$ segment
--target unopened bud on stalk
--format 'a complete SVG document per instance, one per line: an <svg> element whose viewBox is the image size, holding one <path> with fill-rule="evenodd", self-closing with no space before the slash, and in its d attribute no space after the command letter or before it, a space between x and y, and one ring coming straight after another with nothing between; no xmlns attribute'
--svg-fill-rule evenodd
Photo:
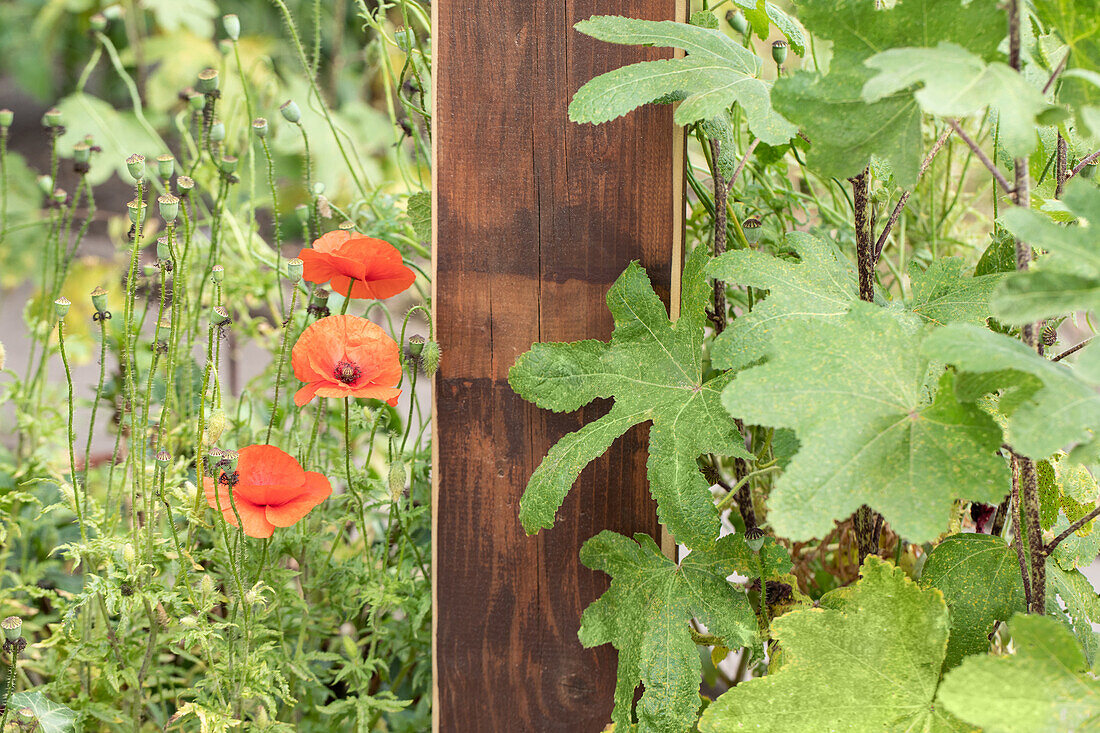
<svg viewBox="0 0 1100 733"><path fill-rule="evenodd" d="M71 307L71 302L63 296L61 296L54 301L54 309L56 318L60 321L64 319Z"/></svg>
<svg viewBox="0 0 1100 733"><path fill-rule="evenodd" d="M106 30L108 23L106 16L101 13L95 13L90 20L90 26L93 31L102 32Z"/></svg>
<svg viewBox="0 0 1100 733"><path fill-rule="evenodd" d="M155 458L158 468L164 469L168 467L171 462L171 454L165 449L160 449L157 453Z"/></svg>
<svg viewBox="0 0 1100 733"><path fill-rule="evenodd" d="M132 566L136 561L136 553L132 543L126 542L123 548L123 557L124 563L128 566Z"/></svg>
<svg viewBox="0 0 1100 733"><path fill-rule="evenodd" d="M217 591L217 589L213 579L209 573L204 573L201 578L200 583L200 592L203 597L208 598L214 596Z"/></svg>
<svg viewBox="0 0 1100 733"><path fill-rule="evenodd" d="M302 280L304 263L300 258L293 258L287 261L287 278L296 284Z"/></svg>
<svg viewBox="0 0 1100 733"><path fill-rule="evenodd" d="M231 41L227 39L222 39L218 41L218 48L220 53L224 56L228 56L233 50L233 45Z"/></svg>
<svg viewBox="0 0 1100 733"><path fill-rule="evenodd" d="M91 293L91 298L93 306L97 312L97 313L102 314L107 311L107 292L103 287L97 286Z"/></svg>
<svg viewBox="0 0 1100 733"><path fill-rule="evenodd" d="M399 458L392 461L389 468L388 477L388 485L391 501L395 502L400 498L404 491L406 479L405 463Z"/></svg>
<svg viewBox="0 0 1100 733"><path fill-rule="evenodd" d="M440 348L437 342L433 340L429 340L425 342L423 353L421 356L421 364L425 373L429 378L433 377L437 370L441 359L441 353Z"/></svg>
<svg viewBox="0 0 1100 733"><path fill-rule="evenodd" d="M168 236L158 237L156 244L156 251L157 259L162 261L171 259L171 251Z"/></svg>
<svg viewBox="0 0 1100 733"><path fill-rule="evenodd" d="M60 125L62 120L62 113L57 107L49 109L44 115L43 120L43 125L50 127L56 127Z"/></svg>
<svg viewBox="0 0 1100 733"><path fill-rule="evenodd" d="M127 203L130 221L135 225L139 223L139 220L144 221L146 215L147 205L144 201L139 201L135 199Z"/></svg>
<svg viewBox="0 0 1100 733"><path fill-rule="evenodd" d="M300 204L295 207L296 216L300 224L304 225L308 223L310 216L310 210L308 205L304 204Z"/></svg>
<svg viewBox="0 0 1100 733"><path fill-rule="evenodd" d="M218 326L225 324L230 320L228 310L222 306L214 306L211 310L211 325Z"/></svg>
<svg viewBox="0 0 1100 733"><path fill-rule="evenodd" d="M227 14L222 17L223 26L228 37L234 41L239 40L240 30L240 20L236 14Z"/></svg>
<svg viewBox="0 0 1100 733"><path fill-rule="evenodd" d="M16 616L9 616L0 621L0 626L3 630L4 636L7 641L14 641L21 636L21 631L22 621L20 617Z"/></svg>
<svg viewBox="0 0 1100 733"><path fill-rule="evenodd" d="M12 125L14 117L13 111L7 108L0 109L0 128L7 128Z"/></svg>
<svg viewBox="0 0 1100 733"><path fill-rule="evenodd" d="M224 141L226 135L225 124L219 121L212 124L209 133L211 141L216 142Z"/></svg>
<svg viewBox="0 0 1100 733"><path fill-rule="evenodd" d="M212 412L207 424L203 442L207 445L213 445L217 443L225 429L226 423L226 417L224 411L219 409ZM222 311L228 317L227 313L223 307Z"/></svg>
<svg viewBox="0 0 1100 733"><path fill-rule="evenodd" d="M198 111L202 110L205 104L205 100L203 95L197 92L192 90L192 92L188 97L188 102L193 111Z"/></svg>
<svg viewBox="0 0 1100 733"><path fill-rule="evenodd" d="M161 218L168 223L172 223L176 220L179 210L179 198L171 194L165 194L158 197L158 205Z"/></svg>
<svg viewBox="0 0 1100 733"><path fill-rule="evenodd" d="M64 189L58 188L53 191L52 197L54 202L60 205L65 203L68 195Z"/></svg>
<svg viewBox="0 0 1100 733"><path fill-rule="evenodd" d="M739 11L730 10L726 15L727 21L734 30L742 34L745 34L749 28L747 20L743 14Z"/></svg>
<svg viewBox="0 0 1100 733"><path fill-rule="evenodd" d="M81 164L87 164L90 160L91 147L87 144L83 142L79 142L73 145L73 155L74 163Z"/></svg>
<svg viewBox="0 0 1100 733"><path fill-rule="evenodd" d="M182 175L181 176L177 176L176 183L178 190L186 192L192 190L195 184L193 179L188 176Z"/></svg>
<svg viewBox="0 0 1100 733"><path fill-rule="evenodd" d="M789 45L786 40L781 39L773 42L772 45L772 57L776 64L781 66L786 60L788 56Z"/></svg>
<svg viewBox="0 0 1100 733"><path fill-rule="evenodd" d="M238 158L230 155L223 155L219 163L219 169L226 174L231 174L235 172L238 166Z"/></svg>
<svg viewBox="0 0 1100 733"><path fill-rule="evenodd" d="M753 245L759 241L761 234L761 223L759 219L755 218L750 218L743 221L741 226L747 242Z"/></svg>
<svg viewBox="0 0 1100 733"><path fill-rule="evenodd" d="M280 112L285 120L293 124L299 123L301 118L301 112L297 104L292 100L288 100L280 106Z"/></svg>
<svg viewBox="0 0 1100 733"><path fill-rule="evenodd" d="M206 68L198 74L197 81L195 87L198 92L205 94L214 92L218 89L219 83L219 78L217 70L210 68Z"/></svg>
<svg viewBox="0 0 1100 733"><path fill-rule="evenodd" d="M211 278L214 283L220 283L224 281L225 274L223 265L218 264L214 264L211 270Z"/></svg>
<svg viewBox="0 0 1100 733"><path fill-rule="evenodd" d="M162 154L157 156L157 162L158 174L161 179L167 181L174 174L175 160L174 155L168 154Z"/></svg>
<svg viewBox="0 0 1100 733"><path fill-rule="evenodd" d="M142 181L145 177L145 156L135 153L126 159L127 170L132 178L136 181Z"/></svg>
<svg viewBox="0 0 1100 733"><path fill-rule="evenodd" d="M43 174L37 177L36 181L41 192L47 196L51 196L53 191L53 179L48 175Z"/></svg>
<svg viewBox="0 0 1100 733"><path fill-rule="evenodd" d="M254 133L260 138L266 138L268 130L268 123L266 118L259 117L253 121L252 125Z"/></svg>

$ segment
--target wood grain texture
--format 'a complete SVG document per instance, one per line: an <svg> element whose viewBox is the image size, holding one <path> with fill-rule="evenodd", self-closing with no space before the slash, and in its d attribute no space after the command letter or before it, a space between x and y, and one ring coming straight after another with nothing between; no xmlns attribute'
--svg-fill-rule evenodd
<svg viewBox="0 0 1100 733"><path fill-rule="evenodd" d="M583 473L559 512L555 528L527 538L518 520L518 503L528 479L549 448L564 434L605 413L610 404L593 404L574 414L555 415L520 400L506 383L509 366L535 342L609 338L613 324L603 300L609 287L632 259L643 263L665 302L679 273L681 132L672 124L670 107L648 107L604 126L576 125L567 120L567 105L576 89L594 76L629 63L672 56L669 50L614 46L574 32L573 24L594 14L619 14L652 19L676 19L683 0L536 0L532 2L434 0L433 9L434 120L433 210L435 325L444 358L434 384L433 554L435 729L443 732L598 731L610 720L616 660L611 647L583 650L576 636L582 609L606 589L608 579L581 566L577 557L582 542L604 529L661 536L645 476L645 427L631 431Z"/></svg>

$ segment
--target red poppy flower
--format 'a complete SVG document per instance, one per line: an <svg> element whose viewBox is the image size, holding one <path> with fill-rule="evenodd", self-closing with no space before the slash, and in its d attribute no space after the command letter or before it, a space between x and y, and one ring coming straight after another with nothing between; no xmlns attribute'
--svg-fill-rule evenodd
<svg viewBox="0 0 1100 733"><path fill-rule="evenodd" d="M268 445L252 445L241 449L235 479L223 474L217 481L208 477L204 478L204 490L209 505L217 511L219 499L223 516L230 525L237 526L237 518L233 510L234 503L243 524L244 533L250 537L263 538L271 537L276 527L290 527L332 494L331 485L325 476L317 472L305 471L293 457L276 447Z"/></svg>
<svg viewBox="0 0 1100 733"><path fill-rule="evenodd" d="M295 394L295 403L299 406L306 404L316 395L323 397L362 397L380 399L395 405L400 391L395 386L400 380L402 372L397 344L378 326L367 319L348 315L335 315L318 320L305 329L292 349L292 363L295 376L306 384Z"/></svg>
<svg viewBox="0 0 1100 733"><path fill-rule="evenodd" d="M325 234L315 241L312 247L301 250L299 257L304 263L303 276L305 280L321 284L328 283L332 291L348 297L359 299L383 299L391 297L409 288L415 280L415 273L403 263L400 252L387 242L344 230L336 230Z"/></svg>

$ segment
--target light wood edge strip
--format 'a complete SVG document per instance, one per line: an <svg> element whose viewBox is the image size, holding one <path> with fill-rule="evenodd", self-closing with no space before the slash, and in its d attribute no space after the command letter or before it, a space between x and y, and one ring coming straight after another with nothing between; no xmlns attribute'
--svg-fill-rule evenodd
<svg viewBox="0 0 1100 733"><path fill-rule="evenodd" d="M432 441L431 456L432 463L431 508L431 610L432 732L438 733L440 725L440 710L438 652L438 575L437 568L439 485L439 445L437 383L440 375L438 370L432 379L430 416ZM430 288L433 331L437 322L438 242L438 218L437 171L439 130L438 101L436 85L440 44L433 43L431 64L432 90L431 111L434 130L431 143L431 264L430 269L432 280ZM431 31L433 35L439 27L438 21L440 0L435 0L431 5Z"/></svg>

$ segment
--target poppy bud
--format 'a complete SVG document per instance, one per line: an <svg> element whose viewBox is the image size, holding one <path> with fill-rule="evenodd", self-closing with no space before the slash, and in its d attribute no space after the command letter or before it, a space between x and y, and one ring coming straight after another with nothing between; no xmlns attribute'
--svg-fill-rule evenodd
<svg viewBox="0 0 1100 733"><path fill-rule="evenodd" d="M292 100L287 100L284 104L280 106L280 112L285 120L293 124L299 123L301 118L301 112L297 104Z"/></svg>
<svg viewBox="0 0 1100 733"><path fill-rule="evenodd" d="M14 116L13 111L7 108L0 109L0 127L5 128L10 127L13 122Z"/></svg>
<svg viewBox="0 0 1100 733"><path fill-rule="evenodd" d="M71 307L71 302L63 296L61 296L54 301L54 308L56 317L59 321L64 320Z"/></svg>
<svg viewBox="0 0 1100 733"><path fill-rule="evenodd" d="M157 157L158 174L161 179L166 181L173 176L175 159L173 155L169 154L162 154Z"/></svg>
<svg viewBox="0 0 1100 733"><path fill-rule="evenodd" d="M192 628L196 627L198 623L196 617L189 615L181 617L180 621L180 625L185 628Z"/></svg>
<svg viewBox="0 0 1100 733"><path fill-rule="evenodd" d="M288 279L295 283L302 281L304 263L300 258L293 258L287 261L287 275Z"/></svg>
<svg viewBox="0 0 1100 733"><path fill-rule="evenodd" d="M429 340L425 342L423 353L421 356L421 362L424 372L429 378L433 377L439 365L441 357L441 353L440 348L437 342L433 340Z"/></svg>
<svg viewBox="0 0 1100 733"><path fill-rule="evenodd" d="M219 440L226 426L226 419L224 411L220 410L216 410L212 412L207 423L203 441L208 446L213 445Z"/></svg>
<svg viewBox="0 0 1100 733"><path fill-rule="evenodd" d="M215 326L223 325L229 321L229 314L226 308L222 306L214 306L211 310L211 324Z"/></svg>
<svg viewBox="0 0 1100 733"><path fill-rule="evenodd" d="M73 155L74 163L81 164L85 164L89 163L91 150L90 146L83 142L79 142L73 145Z"/></svg>
<svg viewBox="0 0 1100 733"><path fill-rule="evenodd" d="M157 604L156 614L157 622L162 630L168 630L170 623L170 619L166 610L162 603Z"/></svg>
<svg viewBox="0 0 1100 733"><path fill-rule="evenodd" d="M188 97L188 102L193 111L201 111L205 105L205 100L203 95L192 90L192 92Z"/></svg>
<svg viewBox="0 0 1100 733"><path fill-rule="evenodd" d="M743 221L741 226L747 242L750 244L755 244L759 241L761 233L761 223L759 219L754 218L750 218Z"/></svg>
<svg viewBox="0 0 1100 733"><path fill-rule="evenodd" d="M227 14L222 17L223 22L223 26L227 35L231 40L236 41L239 39L240 31L240 20L236 14Z"/></svg>
<svg viewBox="0 0 1100 733"><path fill-rule="evenodd" d="M165 449L160 449L156 454L155 458L157 466L163 469L167 468L171 461L171 454Z"/></svg>
<svg viewBox="0 0 1100 733"><path fill-rule="evenodd" d="M145 157L135 153L126 159L127 170L132 178L136 181L142 181L145 177Z"/></svg>
<svg viewBox="0 0 1100 733"><path fill-rule="evenodd" d="M302 225L304 225L308 222L310 215L310 211L308 205L304 204L300 204L295 207L295 211L297 218Z"/></svg>
<svg viewBox="0 0 1100 733"><path fill-rule="evenodd" d="M391 501L396 502L400 497L404 491L406 479L405 463L399 459L394 459L390 465L388 475L388 485Z"/></svg>
<svg viewBox="0 0 1100 733"><path fill-rule="evenodd" d="M419 357L423 350L425 343L424 337L420 335L414 335L408 339L408 353L413 357Z"/></svg>
<svg viewBox="0 0 1100 733"><path fill-rule="evenodd" d="M224 141L226 134L225 126L223 122L218 121L213 123L210 128L210 140L214 142L219 142Z"/></svg>
<svg viewBox="0 0 1100 733"><path fill-rule="evenodd" d="M67 196L67 192L63 189L58 188L53 191L52 197L54 202L60 205L65 203Z"/></svg>
<svg viewBox="0 0 1100 733"><path fill-rule="evenodd" d="M212 577L208 573L204 573L200 581L200 592L203 597L211 597L216 593L217 589Z"/></svg>
<svg viewBox="0 0 1100 733"><path fill-rule="evenodd" d="M321 196L325 193L326 188L323 182L315 182L312 187L313 192L315 196Z"/></svg>
<svg viewBox="0 0 1100 733"><path fill-rule="evenodd" d="M53 191L53 183L52 178L48 175L43 174L37 177L36 181L41 192L47 196L51 196Z"/></svg>
<svg viewBox="0 0 1100 733"><path fill-rule="evenodd" d="M772 57L776 64L781 66L787 58L789 45L786 40L781 39L773 42L772 45Z"/></svg>
<svg viewBox="0 0 1100 733"><path fill-rule="evenodd" d="M147 205L145 202L134 199L127 204L130 221L135 225L139 223L139 219L144 221L146 213Z"/></svg>
<svg viewBox="0 0 1100 733"><path fill-rule="evenodd" d="M195 184L193 179L188 176L181 175L177 177L176 182L177 188L181 191L188 191L192 190Z"/></svg>
<svg viewBox="0 0 1100 733"><path fill-rule="evenodd" d="M224 281L224 267L219 264L215 264L211 270L211 277L212 281L216 283L220 283Z"/></svg>
<svg viewBox="0 0 1100 733"><path fill-rule="evenodd" d="M394 32L394 40L403 53L409 54L415 42L415 33L408 27L396 29Z"/></svg>
<svg viewBox="0 0 1100 733"><path fill-rule="evenodd" d="M238 158L230 155L223 155L219 163L219 168L223 173L230 174L234 173L236 171L238 164Z"/></svg>
<svg viewBox="0 0 1100 733"><path fill-rule="evenodd" d="M267 137L268 125L266 118L259 117L253 121L252 125L254 133L261 139Z"/></svg>
<svg viewBox="0 0 1100 733"><path fill-rule="evenodd" d="M732 10L726 13L726 20L734 30L742 34L746 33L749 27L747 20L741 12Z"/></svg>
<svg viewBox="0 0 1100 733"><path fill-rule="evenodd" d="M168 223L174 222L178 215L179 207L179 199L175 196L171 194L165 194L158 197L158 201L160 216Z"/></svg>
<svg viewBox="0 0 1100 733"><path fill-rule="evenodd" d="M91 293L91 298L93 306L97 312L97 313L102 314L107 311L107 291L102 287L96 287Z"/></svg>
<svg viewBox="0 0 1100 733"><path fill-rule="evenodd" d="M219 84L219 79L217 70L208 67L199 73L195 87L197 91L203 94L207 94L217 91Z"/></svg>
<svg viewBox="0 0 1100 733"><path fill-rule="evenodd" d="M132 566L136 561L136 553L132 544L128 542L124 544L123 553L123 557L124 563L128 566Z"/></svg>
<svg viewBox="0 0 1100 733"><path fill-rule="evenodd" d="M752 527L747 530L745 534L745 538L748 545L753 552L759 552L764 542L765 532L758 527Z"/></svg>
<svg viewBox="0 0 1100 733"><path fill-rule="evenodd" d="M4 636L7 641L14 641L21 637L21 631L22 621L20 617L16 616L9 616L0 621L0 626L3 630Z"/></svg>
<svg viewBox="0 0 1100 733"><path fill-rule="evenodd" d="M60 110L57 107L49 109L44 115L43 120L43 125L50 127L56 127L60 125L62 120L62 115Z"/></svg>

